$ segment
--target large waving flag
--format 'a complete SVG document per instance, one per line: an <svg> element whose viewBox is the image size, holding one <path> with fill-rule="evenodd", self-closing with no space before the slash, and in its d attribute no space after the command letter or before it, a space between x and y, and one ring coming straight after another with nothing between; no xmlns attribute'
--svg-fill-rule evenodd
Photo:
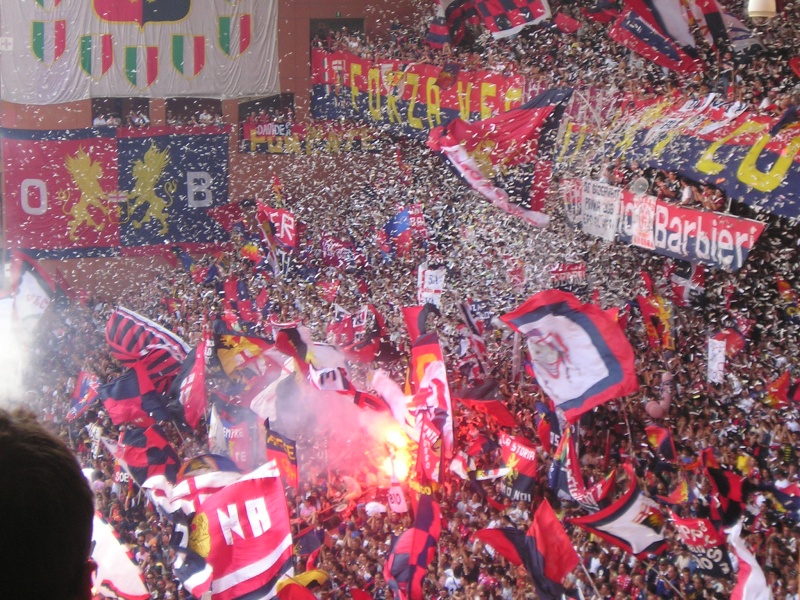
<svg viewBox="0 0 800 600"><path fill-rule="evenodd" d="M741 537L742 523L740 521L728 531L728 545L739 561L739 568L736 579L736 584L730 595L731 600L772 600L773 595L764 573L753 554L747 547Z"/></svg>
<svg viewBox="0 0 800 600"><path fill-rule="evenodd" d="M393 256L404 256L408 254L416 241L423 239L427 236L421 204L413 204L404 208L390 219L378 233L377 242L384 255Z"/></svg>
<svg viewBox="0 0 800 600"><path fill-rule="evenodd" d="M570 421L576 420L580 415L609 400L631 394L638 389L632 348L620 327L609 315L596 305L582 303L573 295L559 290L547 290L531 297L516 310L501 316L502 320L525 337L537 382Z"/></svg>
<svg viewBox="0 0 800 600"><path fill-rule="evenodd" d="M554 455L554 461L553 469L561 469L562 473L555 476L563 479L561 486L562 493L565 484L567 492L572 499L580 504L582 508L590 512L596 512L609 504L609 497L616 484L616 469L587 490L572 435L572 427L566 427L560 440L559 445ZM559 488L558 481L550 487Z"/></svg>
<svg viewBox="0 0 800 600"><path fill-rule="evenodd" d="M445 36L443 31L439 31L436 41L442 44L449 42L454 46L458 45L464 37L467 23L475 23L479 20L475 7L474 0L438 0L438 6L437 17L443 20L449 33Z"/></svg>
<svg viewBox="0 0 800 600"><path fill-rule="evenodd" d="M423 417L427 417L441 432L443 445L442 454L444 458L451 459L454 451L454 424L452 404L443 356L437 333L430 333L419 337L412 347L409 369L409 380L413 397L407 408L417 429L421 429Z"/></svg>
<svg viewBox="0 0 800 600"><path fill-rule="evenodd" d="M717 529L711 521L706 519L680 518L672 512L671 517L676 532L680 540L694 557L694 561L696 565L696 570L704 575L717 578L729 577L733 571L728 555L724 550L726 539L725 535Z"/></svg>
<svg viewBox="0 0 800 600"><path fill-rule="evenodd" d="M527 532L512 528L483 529L475 533L475 537L489 545L515 566L524 565L534 582L538 597L543 600L559 600L565 594L572 597L562 584L566 576L578 566L580 559L561 523L546 499L536 509L532 523Z"/></svg>
<svg viewBox="0 0 800 600"><path fill-rule="evenodd" d="M134 561L130 551L121 543L112 527L97 512L94 518L92 536L93 547L92 552L92 558L97 564L94 586L100 596L111 598L123 598L127 600L148 600L151 596L144 583L141 570Z"/></svg>
<svg viewBox="0 0 800 600"><path fill-rule="evenodd" d="M288 356L277 350L276 345L259 336L245 334L232 330L220 319L213 322L214 346L217 358L222 369L231 380L248 388L257 383L268 382L278 377L283 371L283 365Z"/></svg>
<svg viewBox="0 0 800 600"><path fill-rule="evenodd" d="M274 430L270 430L267 434L266 445L266 457L268 461L274 461L281 475L287 484L297 490L298 488L298 467L296 442Z"/></svg>
<svg viewBox="0 0 800 600"><path fill-rule="evenodd" d="M620 44L658 65L682 73L688 73L700 70L701 62L693 58L668 35L661 31L643 0L636 0L637 10L633 9L629 10L617 20L609 30L608 35Z"/></svg>
<svg viewBox="0 0 800 600"><path fill-rule="evenodd" d="M618 4L615 0L598 0L590 7L585 7L581 9L582 14L586 17L600 23L610 23L620 16L620 12Z"/></svg>
<svg viewBox="0 0 800 600"><path fill-rule="evenodd" d="M158 421L170 420L171 416L167 409L166 398L155 390L152 382L142 365L136 365L114 380L98 387L98 393L114 425L131 424L141 427L148 427Z"/></svg>
<svg viewBox="0 0 800 600"><path fill-rule="evenodd" d="M14 291L14 308L17 319L24 324L27 320L35 324L51 303L60 297L64 297L63 293L50 274L34 259L21 252L13 251L11 265L12 275L12 287Z"/></svg>
<svg viewBox="0 0 800 600"><path fill-rule="evenodd" d="M202 557L212 573L210 590L214 598L220 600L233 600L244 597L267 598L274 596L277 580L293 574L293 548L284 490L274 463L268 463L205 499L193 520L188 549ZM195 595L198 590L189 589Z"/></svg>
<svg viewBox="0 0 800 600"><path fill-rule="evenodd" d="M120 307L113 311L106 326L106 338L113 356L123 364L130 366L139 363L143 364L148 374L160 392L166 392L173 378L179 371L183 362L190 351L188 344L178 336L151 320L131 310Z"/></svg>
<svg viewBox="0 0 800 600"><path fill-rule="evenodd" d="M224 456L212 454L202 454L186 461L181 465L177 475L177 481L168 479L166 474L154 475L142 483L141 488L147 490L149 496L165 515L171 515L179 511L188 516L197 512L200 506L207 498L240 479L242 474L233 461Z"/></svg>
<svg viewBox="0 0 800 600"><path fill-rule="evenodd" d="M198 426L200 421L204 416L207 404L206 381L206 349L210 340L205 334L199 345L189 353L184 361L180 371L172 383L169 394L171 398L176 398L183 407L186 423L195 430Z"/></svg>
<svg viewBox="0 0 800 600"><path fill-rule="evenodd" d="M689 4L691 11L702 31L706 32L709 39L717 49L731 48L735 54L741 57L751 56L764 48L762 44L742 22L727 11L715 0L690 0Z"/></svg>
<svg viewBox="0 0 800 600"><path fill-rule="evenodd" d="M489 416L493 418L500 426L512 428L517 427L517 422L514 416L500 399L499 384L494 380L488 380L487 382L473 388L461 390L457 395L457 400L471 409Z"/></svg>
<svg viewBox="0 0 800 600"><path fill-rule="evenodd" d="M712 504L712 519L720 521L726 526L730 526L738 521L741 517L748 498L754 487L747 479L728 469L723 469L719 464L714 455L713 449L707 448L701 453L701 461L711 487L712 493L716 498L718 505Z"/></svg>
<svg viewBox="0 0 800 600"><path fill-rule="evenodd" d="M498 185L499 178L502 172L511 169L519 170L546 156L554 141L553 134L557 131L567 102L572 94L571 88L557 88L543 93L520 107L490 118L474 122L457 119L431 130L427 143L432 150L442 152L472 188L478 191L495 206L536 226L544 226L550 221L544 213L524 208L511 202L509 192ZM528 188L528 206L531 192Z"/></svg>
<svg viewBox="0 0 800 600"><path fill-rule="evenodd" d="M407 598L407 600L424 600L422 582L427 572L428 565L433 560L441 530L441 517L439 505L430 495L422 494L419 499L414 526L400 535L391 550L384 566L384 576L390 587L395 593L395 597Z"/></svg>
<svg viewBox="0 0 800 600"><path fill-rule="evenodd" d="M689 22L688 13L682 4L682 0L643 0L643 4L651 11L655 23L659 29L679 46L691 54L691 49L695 48L696 42L691 32ZM636 0L633 5L642 1Z"/></svg>
<svg viewBox="0 0 800 600"><path fill-rule="evenodd" d="M438 316L442 316L439 310L433 303L425 303L427 304L403 307L402 310L411 343L414 344L420 336L428 333L427 326L428 317L432 314Z"/></svg>
<svg viewBox="0 0 800 600"><path fill-rule="evenodd" d="M484 24L495 39L500 39L517 34L525 27L536 24L551 18L551 11L547 0L475 0L475 7Z"/></svg>
<svg viewBox="0 0 800 600"><path fill-rule="evenodd" d="M335 335L334 339L336 344L350 362L369 363L375 359L381 351L382 341L386 333L385 319L373 304L368 303L352 314L348 313L342 309L337 311L337 319L329 328L329 332Z"/></svg>
<svg viewBox="0 0 800 600"><path fill-rule="evenodd" d="M664 532L666 520L664 514L656 503L642 494L638 487L634 476L627 492L615 502L604 509L590 515L569 519L569 521L598 536L604 540L640 558L652 554L657 554L665 550L668 544Z"/></svg>

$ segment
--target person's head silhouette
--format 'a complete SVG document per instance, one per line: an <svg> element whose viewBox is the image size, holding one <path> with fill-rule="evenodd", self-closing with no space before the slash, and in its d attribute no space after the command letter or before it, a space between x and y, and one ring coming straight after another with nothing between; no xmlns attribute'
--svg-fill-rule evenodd
<svg viewBox="0 0 800 600"><path fill-rule="evenodd" d="M6 600L88 600L91 596L93 563L90 559L93 517L94 513L92 493L76 459L63 442L43 428L30 413L18 412L10 413L0 409L0 566L0 596Z"/></svg>

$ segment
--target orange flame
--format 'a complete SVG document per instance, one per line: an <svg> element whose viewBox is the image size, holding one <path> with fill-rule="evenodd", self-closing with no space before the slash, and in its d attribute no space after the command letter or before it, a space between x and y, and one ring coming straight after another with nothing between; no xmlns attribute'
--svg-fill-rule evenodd
<svg viewBox="0 0 800 600"><path fill-rule="evenodd" d="M400 426L395 424L395 425L388 427L382 432L386 443L388 454L380 465L380 468L386 476L391 477L394 466L394 474L399 481L405 481L409 474L412 463L412 457L410 449L410 440Z"/></svg>

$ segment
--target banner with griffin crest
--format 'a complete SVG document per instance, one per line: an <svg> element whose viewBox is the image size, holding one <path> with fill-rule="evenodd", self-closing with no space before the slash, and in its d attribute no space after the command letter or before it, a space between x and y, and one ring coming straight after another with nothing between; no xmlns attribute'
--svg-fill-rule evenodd
<svg viewBox="0 0 800 600"><path fill-rule="evenodd" d="M68 2L0 2L0 35L6 42L0 67L1 94L4 100L24 104L46 105L99 97L119 97L144 96L160 98L182 96L233 98L274 95L280 92L278 65L277 32L278 0L211 0L202 4L188 0L72 0Z"/></svg>
<svg viewBox="0 0 800 600"><path fill-rule="evenodd" d="M102 128L70 131L44 131L1 130L5 175L3 185L6 248L25 250L38 257L89 257L147 253L149 248L176 245L189 247L225 242L227 237L223 229L209 214L209 210L227 203L228 169L228 132L223 128L187 129L183 132L167 134L157 128L136 130Z"/></svg>

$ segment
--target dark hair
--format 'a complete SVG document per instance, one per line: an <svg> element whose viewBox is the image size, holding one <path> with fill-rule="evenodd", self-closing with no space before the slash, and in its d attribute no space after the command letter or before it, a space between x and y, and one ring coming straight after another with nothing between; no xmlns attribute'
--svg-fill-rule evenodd
<svg viewBox="0 0 800 600"><path fill-rule="evenodd" d="M94 510L92 493L76 459L63 442L44 429L30 412L18 411L10 413L0 409L0 565L0 589L5 600L19 600L37 598L64 600L85 597L87 564L90 556Z"/></svg>

